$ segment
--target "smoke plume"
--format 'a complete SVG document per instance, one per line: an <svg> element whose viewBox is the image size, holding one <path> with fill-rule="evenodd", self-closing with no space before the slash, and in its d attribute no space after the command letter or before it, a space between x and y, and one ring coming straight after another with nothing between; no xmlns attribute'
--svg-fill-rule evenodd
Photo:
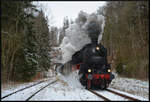
<svg viewBox="0 0 150 102"><path fill-rule="evenodd" d="M102 38L102 36L104 25L105 24L104 17L102 15L98 15L93 13L94 14L89 14L85 12L81 11L78 16L74 23L69 26L70 27L66 29L66 34L63 40L61 45L60 46L62 50L63 56L63 63L67 62L67 61L71 60L71 57L74 53L82 48L87 44L92 42L95 41L96 41L100 42Z"/></svg>

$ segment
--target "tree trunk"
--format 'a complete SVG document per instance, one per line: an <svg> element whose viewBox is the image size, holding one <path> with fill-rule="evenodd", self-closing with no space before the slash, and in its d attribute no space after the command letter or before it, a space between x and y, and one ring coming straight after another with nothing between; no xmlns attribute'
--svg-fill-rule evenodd
<svg viewBox="0 0 150 102"><path fill-rule="evenodd" d="M17 50L18 49L15 49L12 55L10 65L10 76L9 77L13 79L12 76L14 72L13 73L14 69L13 71L13 66L14 56Z"/></svg>

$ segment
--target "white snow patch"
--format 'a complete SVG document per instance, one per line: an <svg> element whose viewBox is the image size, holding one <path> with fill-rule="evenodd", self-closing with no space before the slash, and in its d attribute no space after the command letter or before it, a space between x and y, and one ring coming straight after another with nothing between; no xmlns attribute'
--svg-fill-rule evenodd
<svg viewBox="0 0 150 102"><path fill-rule="evenodd" d="M64 76L60 74L60 79L61 79L66 82L67 82L69 86L73 89L77 89L77 88L81 89L85 89L84 88L79 81L79 79L78 70L71 72L68 76Z"/></svg>
<svg viewBox="0 0 150 102"><path fill-rule="evenodd" d="M59 73L57 77L53 77L51 80L36 86L17 93L16 94L3 99L2 100L2 101L11 100L21 101L25 100L31 95L37 91L41 88L48 84L50 82L54 80L52 79L56 79L59 78L59 81L53 84L52 84L46 88L41 91L29 100L35 101L34 100L40 101L38 100L46 101L67 100L75 100L77 101L86 100L90 101L89 100L103 101L104 100L98 97L92 93L88 91L80 84L78 74L78 70L77 70L67 75L69 76L64 76ZM128 99L125 99L119 96L117 96L108 92L100 90L97 90L97 92L113 100L120 100L125 101ZM26 83L11 89L3 90L2 92L2 96L3 96L10 93L20 89L29 85L31 85L31 83ZM129 95L133 97L137 98L141 100L148 100L148 99L138 96L137 96L121 91L110 88L112 86L110 85L109 89L117 91L124 94ZM146 83L140 84L143 82L138 82L139 86L141 86L148 87ZM128 84L124 83L119 83L122 84L118 87L124 88L121 86L123 86L126 88L130 86L124 86ZM135 87L133 86L131 85L131 87ZM136 84L135 82L134 84Z"/></svg>
<svg viewBox="0 0 150 102"><path fill-rule="evenodd" d="M3 101L7 101L12 100L13 101L18 100L16 101L21 100L25 100L29 97L34 93L40 89L41 88L48 84L50 82L51 82L57 78L53 77L52 76L51 80L47 81L43 83L41 83L32 87L26 89L22 91L20 91L3 99L1 100ZM26 87L30 85L35 84L35 81L34 83L32 82L33 83L28 83L28 85L26 84L27 85L22 84L21 86L16 86L16 87L11 89L5 90L2 91L2 97L16 91Z"/></svg>
<svg viewBox="0 0 150 102"><path fill-rule="evenodd" d="M110 85L111 88L115 88L115 89L123 91L136 95L140 97L140 96L145 98L149 98L149 81L143 81L135 79L128 78L124 78L117 76L115 76L115 79L113 79Z"/></svg>
<svg viewBox="0 0 150 102"><path fill-rule="evenodd" d="M125 92L111 88L107 88L113 90L117 92L128 96L133 97L140 100L144 101L148 101L148 99L138 96L133 95L126 92Z"/></svg>

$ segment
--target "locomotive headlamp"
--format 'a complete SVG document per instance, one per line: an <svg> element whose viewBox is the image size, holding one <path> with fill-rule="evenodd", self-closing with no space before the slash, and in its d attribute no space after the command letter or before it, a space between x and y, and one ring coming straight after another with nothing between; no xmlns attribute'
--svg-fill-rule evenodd
<svg viewBox="0 0 150 102"><path fill-rule="evenodd" d="M89 74L91 71L91 69L88 69Z"/></svg>
<svg viewBox="0 0 150 102"><path fill-rule="evenodd" d="M108 72L111 72L110 68L109 70L108 68Z"/></svg>
<svg viewBox="0 0 150 102"><path fill-rule="evenodd" d="M98 47L96 47L96 50L100 50L100 48Z"/></svg>

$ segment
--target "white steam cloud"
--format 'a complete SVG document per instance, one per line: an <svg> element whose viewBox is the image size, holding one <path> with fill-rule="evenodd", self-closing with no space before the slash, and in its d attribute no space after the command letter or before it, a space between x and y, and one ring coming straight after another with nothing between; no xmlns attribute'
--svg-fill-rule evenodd
<svg viewBox="0 0 150 102"><path fill-rule="evenodd" d="M66 34L63 40L61 45L60 46L62 53L63 53L62 58L62 63L66 63L67 61L71 60L71 58L74 53L82 48L83 48L83 46L89 43L91 43L91 38L89 37L90 31L97 30L98 32L98 36L97 36L99 44L102 38L103 31L105 24L104 17L102 15L98 15L93 13L94 14L88 14L85 12L81 11L78 16L78 17L75 22L76 23L71 24L66 30ZM88 30L88 27L91 26L91 22L94 22L92 21L96 22L96 26L94 26L94 29L90 30Z"/></svg>

